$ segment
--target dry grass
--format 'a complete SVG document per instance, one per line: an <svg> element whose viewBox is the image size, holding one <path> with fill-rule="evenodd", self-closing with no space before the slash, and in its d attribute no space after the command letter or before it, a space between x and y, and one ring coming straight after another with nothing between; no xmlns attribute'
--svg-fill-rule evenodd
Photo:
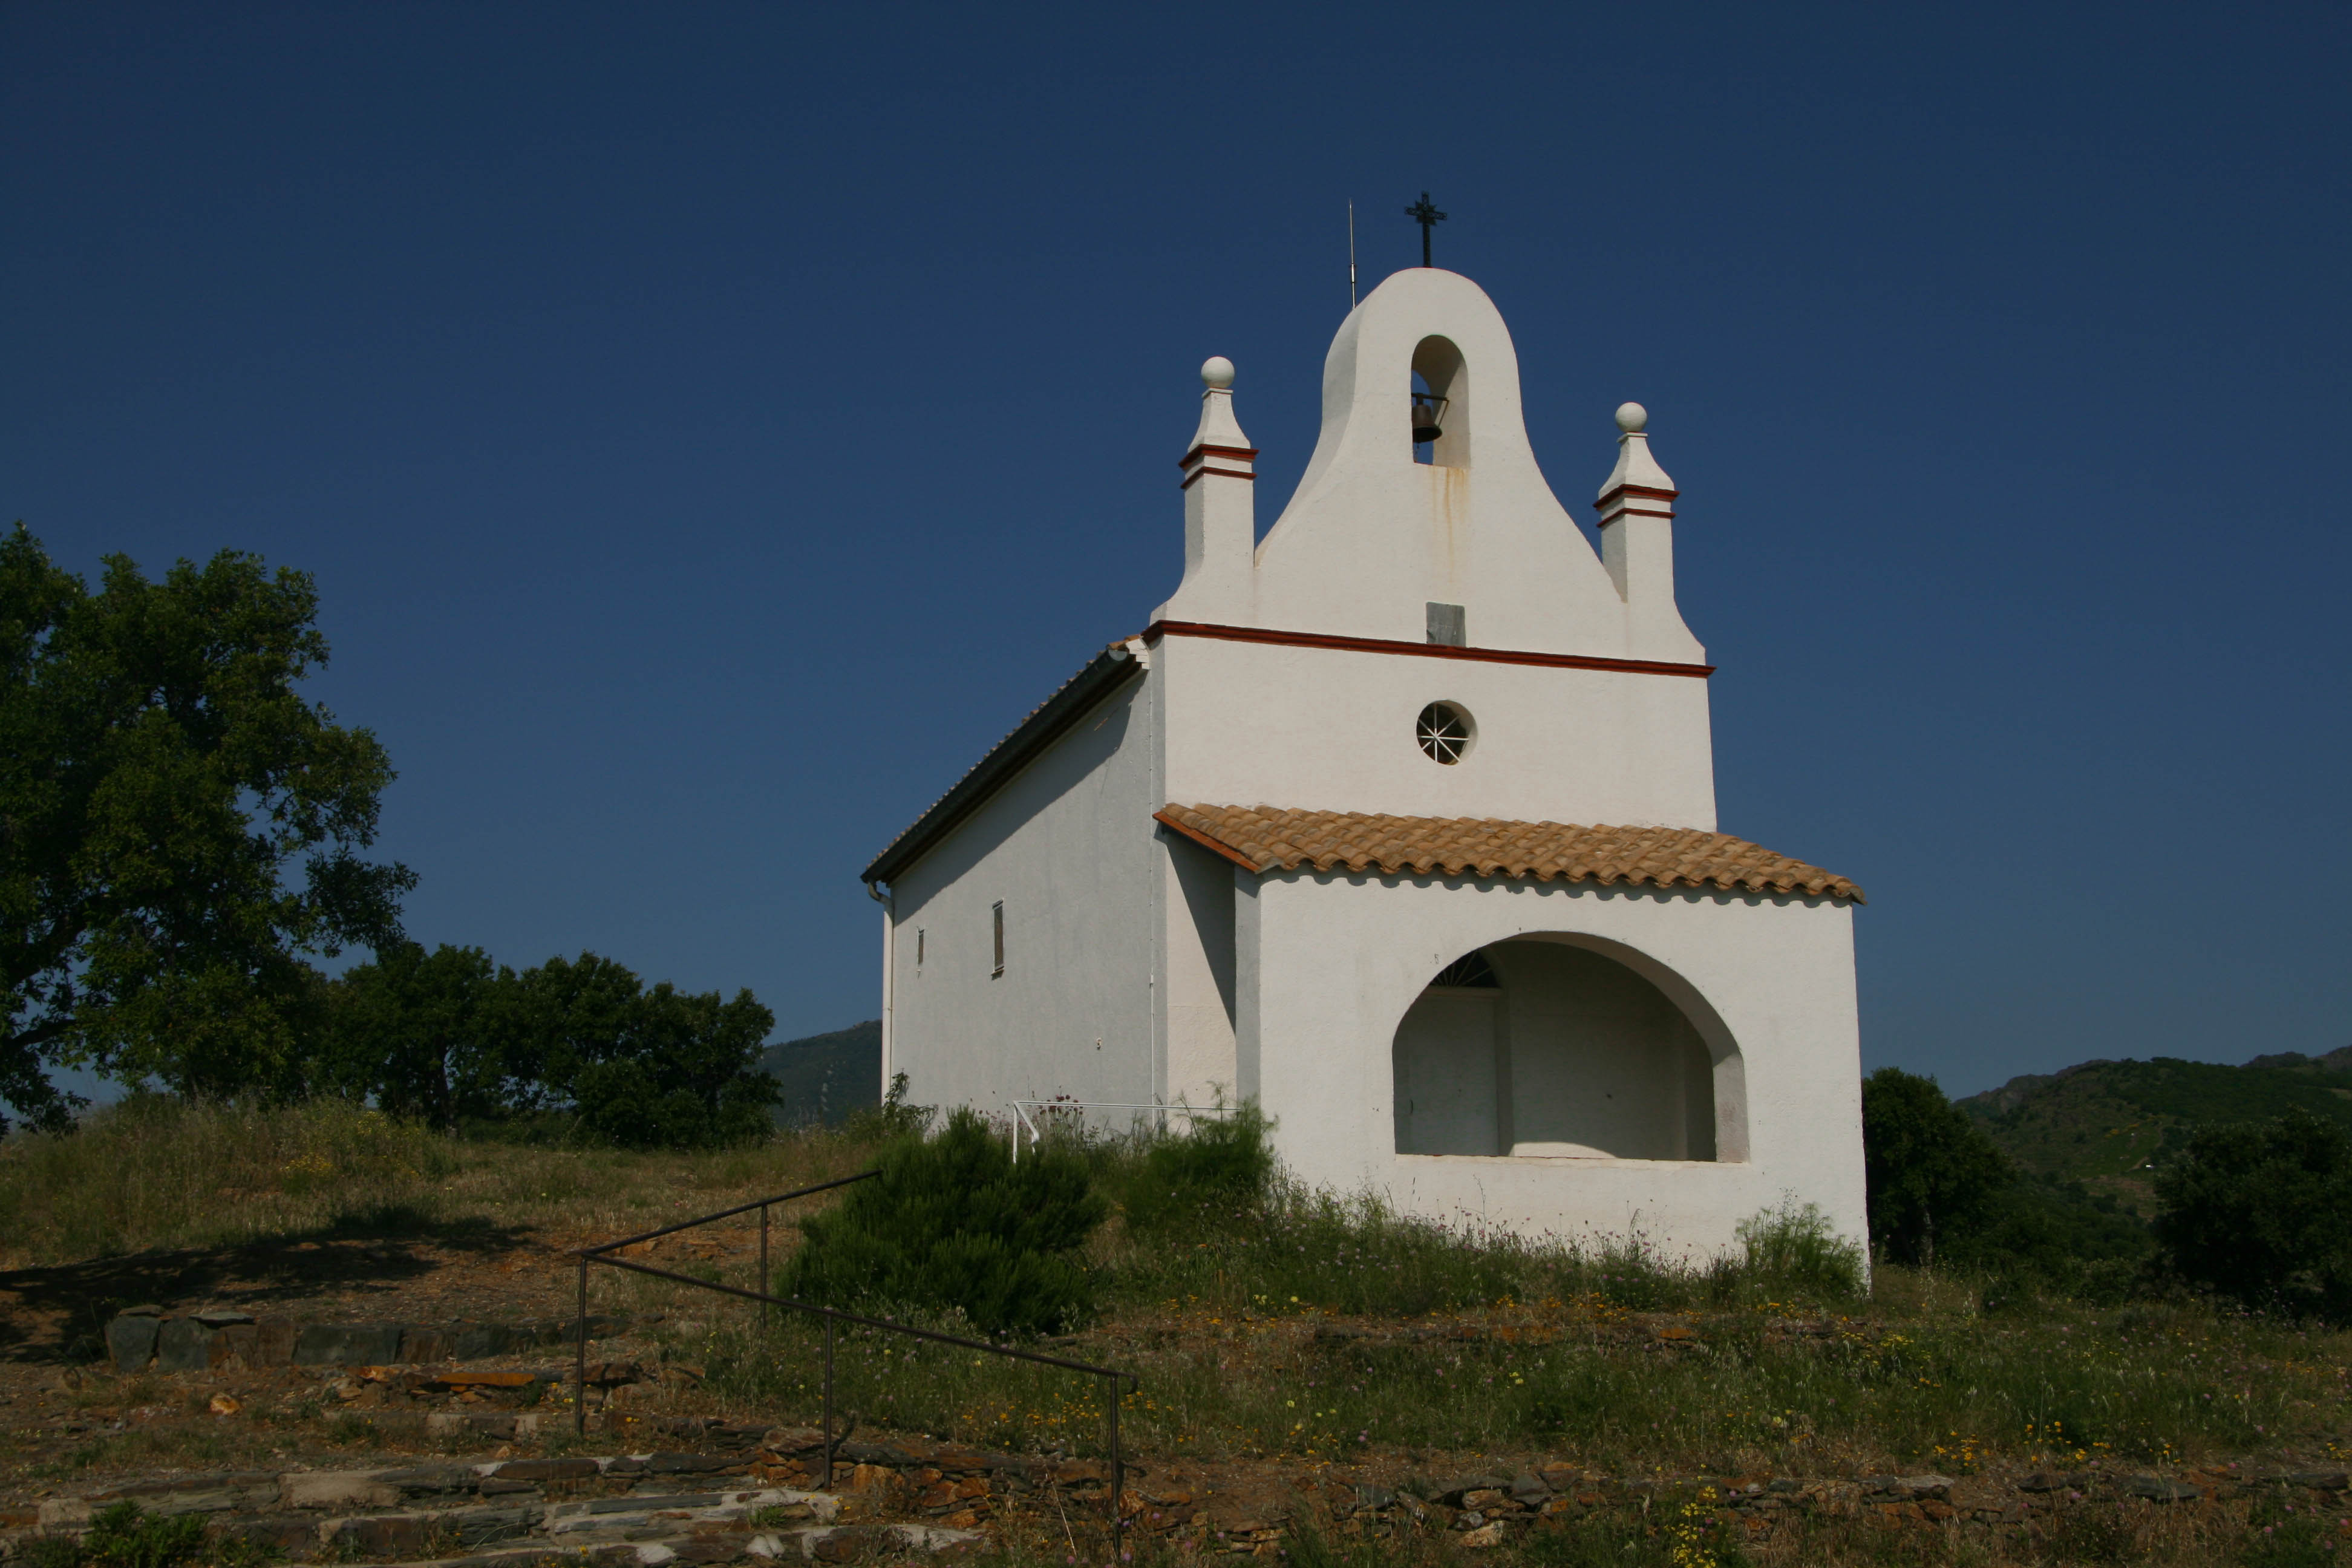
<svg viewBox="0 0 2352 1568"><path fill-rule="evenodd" d="M562 1240L618 1235L863 1169L871 1146L836 1133L797 1134L755 1148L716 1153L649 1153L453 1140L343 1101L271 1107L194 1103L143 1095L100 1110L65 1135L17 1133L0 1142L0 1268L15 1269L161 1249L226 1247L268 1238L425 1228L483 1220Z"/></svg>
<svg viewBox="0 0 2352 1568"><path fill-rule="evenodd" d="M2337 1464L2352 1454L2352 1337L2155 1301L2108 1309L2057 1300L1988 1315L1966 1281L1886 1268L1868 1303L1781 1293L1760 1275L1679 1268L1631 1248L1594 1253L1449 1232L1310 1194L1263 1221L1146 1245L1108 1226L1093 1253L1111 1279L1108 1313L1064 1352L1139 1371L1144 1387L1122 1411L1129 1441L1151 1453L1316 1465L1369 1456L1541 1454L1610 1472L1856 1474L1881 1468L1990 1469L2090 1462L2151 1468L2231 1459ZM614 1237L866 1167L873 1147L841 1134L795 1134L748 1151L666 1156L450 1141L345 1105L264 1110L137 1100L101 1113L65 1138L17 1136L0 1145L0 1266L18 1268L114 1253L415 1225L493 1224L553 1244ZM844 1342L840 1395L870 1424L1017 1448L1091 1449L1101 1429L1101 1391L1084 1379L852 1335ZM666 1382L648 1395L660 1405L788 1417L815 1414L811 1336L791 1324L759 1332L746 1306L659 1281L600 1270L593 1287L597 1310L667 1310L656 1352L704 1368L698 1389ZM751 1221L723 1228L724 1255L667 1241L643 1260L709 1279L753 1283ZM1835 1327L1797 1336L1773 1325L1794 1316Z"/></svg>

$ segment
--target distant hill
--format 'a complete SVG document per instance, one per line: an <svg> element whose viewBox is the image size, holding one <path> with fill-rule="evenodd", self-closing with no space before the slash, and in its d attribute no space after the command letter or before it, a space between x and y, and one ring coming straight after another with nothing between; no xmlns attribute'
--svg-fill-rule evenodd
<svg viewBox="0 0 2352 1568"><path fill-rule="evenodd" d="M880 1103L881 1037L878 1018L839 1030L772 1045L763 1054L761 1066L782 1086L783 1098L775 1113L778 1124L842 1124L855 1109L875 1107Z"/></svg>
<svg viewBox="0 0 2352 1568"><path fill-rule="evenodd" d="M2232 1066L2167 1058L2085 1062L2049 1075L2026 1075L1957 1103L1980 1123L1993 1141L2028 1172L2060 1182L2080 1182L2090 1191L2108 1193L2142 1216L2151 1212L2153 1170L2182 1146L2195 1125L2270 1118L2297 1107L2352 1129L2352 1046L2315 1058L2286 1052Z"/></svg>

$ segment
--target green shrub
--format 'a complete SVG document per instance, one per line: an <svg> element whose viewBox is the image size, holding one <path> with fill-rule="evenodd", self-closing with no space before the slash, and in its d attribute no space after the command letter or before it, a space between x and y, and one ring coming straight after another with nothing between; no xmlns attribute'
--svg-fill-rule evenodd
<svg viewBox="0 0 2352 1568"><path fill-rule="evenodd" d="M1050 1142L1014 1164L1008 1145L972 1110L961 1108L935 1136L904 1138L883 1152L879 1178L852 1187L840 1205L804 1223L805 1244L786 1270L784 1294L824 1304L957 1311L990 1333L1034 1334L1071 1328L1093 1315L1096 1280L1076 1254L1108 1211L1108 1202L1094 1189L1083 1155Z"/></svg>
<svg viewBox="0 0 2352 1568"><path fill-rule="evenodd" d="M647 988L627 967L589 952L515 973L478 949L444 945L430 954L415 945L392 946L321 987L323 1030L315 1044L314 1088L343 1094L452 1131L516 1121L516 1142L591 1141L621 1148L719 1148L765 1138L779 1090L759 1063L773 1015L749 992L687 994L667 982Z"/></svg>
<svg viewBox="0 0 2352 1568"><path fill-rule="evenodd" d="M48 1549L35 1559L41 1568L182 1568L206 1556L206 1531L203 1516L191 1514L164 1517L145 1514L135 1502L124 1501L97 1511L79 1542L42 1542Z"/></svg>
<svg viewBox="0 0 2352 1568"><path fill-rule="evenodd" d="M1857 1299L1865 1291L1864 1256L1857 1242L1837 1234L1817 1204L1798 1205L1792 1197L1777 1209L1765 1210L1739 1223L1736 1232L1742 1247L1741 1267L1748 1289L1767 1290L1773 1295L1817 1301Z"/></svg>
<svg viewBox="0 0 2352 1568"><path fill-rule="evenodd" d="M2154 1227L2167 1266L2179 1278L2256 1310L2315 1317L2338 1324L2352 1323L2352 1139L2341 1128L2297 1110L2273 1121L2204 1128L2192 1137L2182 1157L2158 1173L2155 1183L2161 1209Z"/></svg>
<svg viewBox="0 0 2352 1568"><path fill-rule="evenodd" d="M1186 1133L1151 1139L1120 1182L1119 1200L1131 1233L1156 1237L1219 1226L1259 1210L1276 1167L1265 1119L1255 1106L1244 1106L1225 1118L1196 1120Z"/></svg>
<svg viewBox="0 0 2352 1568"><path fill-rule="evenodd" d="M12 1560L13 1568L79 1568L82 1559L79 1541L65 1536L36 1536L21 1541Z"/></svg>
<svg viewBox="0 0 2352 1568"><path fill-rule="evenodd" d="M2154 1243L2146 1225L2120 1206L2110 1194L2093 1193L2080 1182L2064 1182L2037 1174L2022 1174L2003 1193L2000 1215L1989 1226L1939 1253L1939 1259L1979 1276L1986 1310L2030 1307L2049 1294L2115 1306L2139 1289Z"/></svg>
<svg viewBox="0 0 2352 1568"><path fill-rule="evenodd" d="M909 1080L906 1072L896 1072L879 1106L856 1108L850 1111L844 1124L846 1134L855 1141L877 1142L903 1137L921 1135L928 1131L936 1113L935 1108L907 1104Z"/></svg>
<svg viewBox="0 0 2352 1568"><path fill-rule="evenodd" d="M781 1096L774 1080L758 1068L761 1040L773 1024L773 1015L746 989L726 1002L716 993L686 994L665 981L636 997L627 1054L583 1065L572 1084L582 1126L606 1143L639 1148L719 1147L761 1140L771 1131L770 1109Z"/></svg>
<svg viewBox="0 0 2352 1568"><path fill-rule="evenodd" d="M1916 1266L1934 1265L1939 1249L1961 1242L1991 1223L2000 1196L2013 1178L2011 1163L1967 1114L1951 1104L1934 1079L1887 1067L1871 1074L1863 1084L1863 1113L1868 1215L1872 1245L1895 1262Z"/></svg>

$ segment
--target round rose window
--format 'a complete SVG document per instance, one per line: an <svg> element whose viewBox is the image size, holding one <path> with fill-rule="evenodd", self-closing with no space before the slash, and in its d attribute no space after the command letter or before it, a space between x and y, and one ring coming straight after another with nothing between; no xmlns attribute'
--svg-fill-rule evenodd
<svg viewBox="0 0 2352 1568"><path fill-rule="evenodd" d="M1468 751L1475 732L1467 712L1452 703L1433 702L1421 710L1416 722L1416 737L1423 751L1433 760L1448 766L1458 763Z"/></svg>

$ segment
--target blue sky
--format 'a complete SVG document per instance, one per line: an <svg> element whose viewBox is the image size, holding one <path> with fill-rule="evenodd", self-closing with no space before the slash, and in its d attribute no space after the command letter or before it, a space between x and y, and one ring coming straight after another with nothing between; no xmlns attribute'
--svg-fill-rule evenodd
<svg viewBox="0 0 2352 1568"><path fill-rule="evenodd" d="M1181 559L1176 472L1207 353L1232 356L1269 522L1312 447L1322 354L1345 309L1345 203L1355 200L1367 281L1419 259L1404 205L1425 187L1447 212L1437 258L1484 285L1514 328L1536 452L1571 506L1609 470L1615 405L1637 397L1683 493L1677 545L1682 609L1710 653L1723 827L1857 879L1865 1061L1936 1072L1956 1092L2092 1057L2321 1051L2352 1041L2347 627L2352 13L2338 5L1381 6L1206 13L1127 7L39 5L0 7L0 502L78 571L121 549L152 570L231 546L316 574L336 658L317 695L386 741L398 768L380 848L420 871L410 930L524 964L587 947L695 989L751 985L790 1037L875 1014L879 936L857 869L1045 692L1167 595Z"/></svg>

